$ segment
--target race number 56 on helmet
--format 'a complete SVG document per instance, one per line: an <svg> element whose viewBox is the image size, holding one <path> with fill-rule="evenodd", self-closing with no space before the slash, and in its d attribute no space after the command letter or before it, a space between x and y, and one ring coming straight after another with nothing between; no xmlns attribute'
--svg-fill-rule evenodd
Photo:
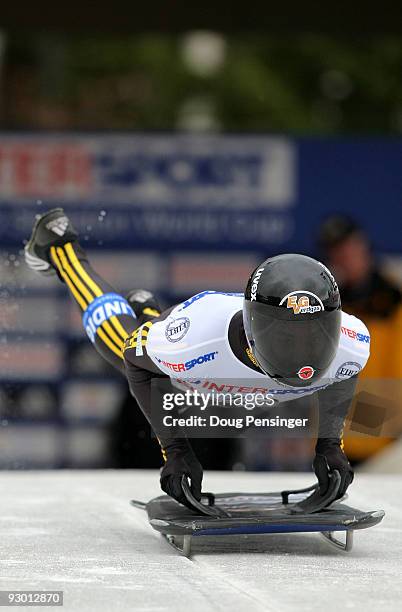
<svg viewBox="0 0 402 612"><path fill-rule="evenodd" d="M338 287L334 278L328 269L321 263L307 256L296 254L286 254L269 258L256 268L250 277L246 287L243 311L244 328L250 348L261 369L271 377L284 384L292 386L308 386L320 379L324 375L334 358L338 347L341 325L341 301Z"/></svg>

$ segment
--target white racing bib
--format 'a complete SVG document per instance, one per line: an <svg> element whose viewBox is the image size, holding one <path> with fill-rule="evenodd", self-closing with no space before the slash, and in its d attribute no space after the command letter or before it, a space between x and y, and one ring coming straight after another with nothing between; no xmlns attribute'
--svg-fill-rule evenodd
<svg viewBox="0 0 402 612"><path fill-rule="evenodd" d="M311 394L332 384L355 375L364 368L369 356L370 336L365 324L355 317L342 312L342 325L338 349L334 359L325 375L317 384L310 387L290 387L279 383L265 374L256 371L239 361L230 348L228 337L229 324L233 316L243 308L243 294L204 291L177 305L164 321L154 323L150 329L146 345L147 354L162 372L170 377L175 386L185 389L197 389L203 393L250 394L263 393L278 401L287 401Z"/></svg>

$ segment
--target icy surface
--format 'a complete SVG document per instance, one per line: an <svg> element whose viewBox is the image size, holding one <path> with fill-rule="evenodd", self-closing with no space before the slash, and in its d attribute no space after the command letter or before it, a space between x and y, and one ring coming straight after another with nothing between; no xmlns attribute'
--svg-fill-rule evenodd
<svg viewBox="0 0 402 612"><path fill-rule="evenodd" d="M149 526L144 512L128 505L129 498L147 500L159 493L157 471L110 471L64 472L0 472L1 502L0 525L0 589L56 589L64 591L64 608L50 608L56 610L119 612L129 610L192 612L215 610L246 611L319 611L401 609L402 593L401 569L402 559L401 514L402 476L358 475L350 493L349 504L368 510L383 508L387 515L379 526L355 533L354 550L349 554L333 550L316 534L276 535L242 538L196 539L193 560L181 557ZM210 473L205 476L205 491L264 491L311 484L312 475L288 474ZM16 610L39 609L22 607Z"/></svg>

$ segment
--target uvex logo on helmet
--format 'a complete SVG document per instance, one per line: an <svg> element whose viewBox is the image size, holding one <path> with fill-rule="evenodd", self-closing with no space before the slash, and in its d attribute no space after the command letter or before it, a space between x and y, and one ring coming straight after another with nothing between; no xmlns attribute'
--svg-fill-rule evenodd
<svg viewBox="0 0 402 612"><path fill-rule="evenodd" d="M251 290L251 301L256 301L256 294L258 286L258 285L261 275L265 268L259 268L256 272L252 281Z"/></svg>
<svg viewBox="0 0 402 612"><path fill-rule="evenodd" d="M286 307L293 309L294 315L309 313L309 314L325 310L323 304L320 298L313 293L308 291L303 290L299 290L291 293L287 295L281 300L280 305L282 305L286 302ZM316 304L311 304L310 295L315 303Z"/></svg>

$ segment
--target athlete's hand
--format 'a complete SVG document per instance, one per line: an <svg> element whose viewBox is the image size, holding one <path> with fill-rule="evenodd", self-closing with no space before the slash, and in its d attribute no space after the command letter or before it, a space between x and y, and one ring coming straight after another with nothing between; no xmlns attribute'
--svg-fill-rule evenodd
<svg viewBox="0 0 402 612"><path fill-rule="evenodd" d="M318 479L321 495L325 494L329 485L329 474L335 470L339 471L341 478L341 482L337 498L342 498L347 489L352 482L354 477L354 473L345 454L342 449L339 440L322 438L317 440L316 451L316 455L313 464L313 468Z"/></svg>
<svg viewBox="0 0 402 612"><path fill-rule="evenodd" d="M166 456L166 462L161 471L160 483L163 491L182 504L191 507L188 503L184 495L181 484L183 474L191 479L191 491L194 497L200 502L201 496L201 489L203 473L202 467L195 455L188 441L184 439L180 439L167 445L164 449Z"/></svg>

